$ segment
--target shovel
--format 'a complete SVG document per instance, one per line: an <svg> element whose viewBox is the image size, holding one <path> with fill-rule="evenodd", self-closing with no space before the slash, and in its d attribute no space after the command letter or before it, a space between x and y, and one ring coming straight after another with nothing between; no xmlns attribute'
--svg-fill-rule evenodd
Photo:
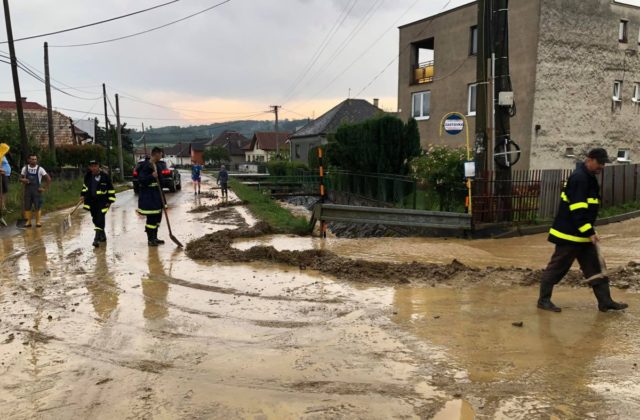
<svg viewBox="0 0 640 420"><path fill-rule="evenodd" d="M180 248L183 248L183 244L173 235L166 207L163 203L163 210L167 224L170 239ZM162 202L166 204L166 200L161 184L159 177L157 183L160 194L161 194ZM157 168L155 164L153 164L154 172L155 170L157 174Z"/></svg>
<svg viewBox="0 0 640 420"><path fill-rule="evenodd" d="M23 187L22 200L21 198L22 205L21 216L16 222L16 226L19 228L24 228L26 224L27 221L25 217L25 205L26 191L26 187L23 183Z"/></svg>
<svg viewBox="0 0 640 420"><path fill-rule="evenodd" d="M64 231L68 230L71 225L71 217L77 210L83 202L83 200L80 200L69 214L64 218L63 223L63 229Z"/></svg>

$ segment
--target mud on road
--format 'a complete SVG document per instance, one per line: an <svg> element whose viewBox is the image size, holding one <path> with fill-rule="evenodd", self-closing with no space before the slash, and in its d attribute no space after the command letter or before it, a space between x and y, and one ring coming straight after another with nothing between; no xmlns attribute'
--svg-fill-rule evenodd
<svg viewBox="0 0 640 420"><path fill-rule="evenodd" d="M473 268L455 260L448 264L424 263L417 262L405 263L395 263L363 260L340 256L328 250L278 250L272 246L254 246L245 250L238 249L233 246L235 240L259 238L266 235L273 235L279 233L266 223L261 222L253 226L219 231L202 237L189 243L186 248L187 255L196 260L206 260L231 263L267 262L286 265L297 268L314 270L343 280L366 283L374 285L399 285L408 284L438 286L472 287L480 284L497 287L508 286L532 286L539 282L542 271L524 268L504 267ZM640 264L631 261L626 267L620 267L611 271L612 285L624 289L640 290ZM562 282L569 286L587 286L579 272L571 271Z"/></svg>

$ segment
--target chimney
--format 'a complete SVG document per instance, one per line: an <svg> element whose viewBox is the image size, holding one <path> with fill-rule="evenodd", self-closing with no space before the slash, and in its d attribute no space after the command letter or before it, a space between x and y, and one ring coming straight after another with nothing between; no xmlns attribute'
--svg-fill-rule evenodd
<svg viewBox="0 0 640 420"><path fill-rule="evenodd" d="M374 98L373 100L373 104L375 107L379 107L379 100L378 98Z"/></svg>

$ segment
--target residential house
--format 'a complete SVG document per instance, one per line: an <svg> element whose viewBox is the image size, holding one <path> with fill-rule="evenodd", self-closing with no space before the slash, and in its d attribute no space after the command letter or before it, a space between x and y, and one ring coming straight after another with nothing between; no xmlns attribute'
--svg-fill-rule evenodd
<svg viewBox="0 0 640 420"><path fill-rule="evenodd" d="M47 108L35 102L29 102L26 98L22 98L22 105L26 128L28 137L32 139L41 145L48 145L49 140L48 135L48 119ZM54 139L56 145L69 144L81 144L92 136L84 130L74 126L72 131L72 122L71 118L57 111L53 111L53 119ZM15 101L0 101L0 120L13 120L17 121L17 109Z"/></svg>
<svg viewBox="0 0 640 420"><path fill-rule="evenodd" d="M204 152L206 148L206 144L211 140L207 138L205 139L194 139L189 145L189 152L190 160L197 163L201 165L205 164L204 156Z"/></svg>
<svg viewBox="0 0 640 420"><path fill-rule="evenodd" d="M640 159L640 143L636 140L640 129L640 7L631 5L629 1L603 0L510 0L509 7L510 72L517 112L511 120L511 137L521 148L521 159L514 169L570 168L593 146L604 146L610 154L626 161ZM474 2L400 27L400 43L398 100L399 114L404 120L414 117L418 122L423 148L433 143L459 147L466 145L464 135L440 136L441 119L448 113L454 111L466 114L472 136L475 131L478 35L478 4Z"/></svg>
<svg viewBox="0 0 640 420"><path fill-rule="evenodd" d="M239 170L239 165L245 162L245 155L252 141L236 131L230 130L226 130L207 143L207 147L221 147L229 151L230 159L230 170Z"/></svg>
<svg viewBox="0 0 640 420"><path fill-rule="evenodd" d="M289 154L289 139L290 133L282 132L255 132L250 144L245 154L245 158L246 162L254 162L263 163L267 162L278 154L284 156Z"/></svg>
<svg viewBox="0 0 640 420"><path fill-rule="evenodd" d="M310 122L292 135L290 139L290 151L292 160L308 163L308 159L309 151L317 147L328 143L328 135L335 133L342 124L347 124L359 123L370 119L383 113L378 107L378 100L374 99L374 105L363 99L347 99L336 106L315 120Z"/></svg>
<svg viewBox="0 0 640 420"><path fill-rule="evenodd" d="M188 143L179 143L175 145L170 147L165 147L164 150L165 160L171 161L173 165L185 166L191 164L191 155L189 145Z"/></svg>

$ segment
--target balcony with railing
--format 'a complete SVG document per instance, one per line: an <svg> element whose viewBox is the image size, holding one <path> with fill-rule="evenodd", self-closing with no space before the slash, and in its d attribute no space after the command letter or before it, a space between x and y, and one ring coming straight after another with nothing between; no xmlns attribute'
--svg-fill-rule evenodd
<svg viewBox="0 0 640 420"><path fill-rule="evenodd" d="M434 78L434 61L432 60L431 61L421 62L414 70L413 84L420 84L429 83L433 82Z"/></svg>

